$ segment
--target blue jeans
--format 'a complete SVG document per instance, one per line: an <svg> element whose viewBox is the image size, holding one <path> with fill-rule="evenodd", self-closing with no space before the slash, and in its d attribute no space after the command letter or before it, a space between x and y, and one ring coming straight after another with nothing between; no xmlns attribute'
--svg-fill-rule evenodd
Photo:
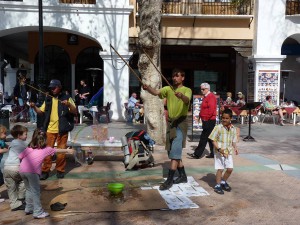
<svg viewBox="0 0 300 225"><path fill-rule="evenodd" d="M19 107L20 106L24 106L24 102L22 98L18 98Z"/></svg>
<svg viewBox="0 0 300 225"><path fill-rule="evenodd" d="M26 205L25 212L33 212L33 217L38 216L44 212L44 211L41 204L40 197L40 178L38 174L32 173L21 173L21 176L25 184L26 192Z"/></svg>
<svg viewBox="0 0 300 225"><path fill-rule="evenodd" d="M30 107L29 110L30 122L35 123L37 122L37 114L34 110L34 109Z"/></svg>
<svg viewBox="0 0 300 225"><path fill-rule="evenodd" d="M133 122L133 119L135 119L135 121L138 121L140 116L140 109L138 108L128 108L129 117L128 122Z"/></svg>
<svg viewBox="0 0 300 225"><path fill-rule="evenodd" d="M171 149L172 150L168 151L168 155L169 159L173 159L177 160L182 159L183 138L183 134L180 128L178 126L176 129L176 138L174 139L173 140L171 144Z"/></svg>

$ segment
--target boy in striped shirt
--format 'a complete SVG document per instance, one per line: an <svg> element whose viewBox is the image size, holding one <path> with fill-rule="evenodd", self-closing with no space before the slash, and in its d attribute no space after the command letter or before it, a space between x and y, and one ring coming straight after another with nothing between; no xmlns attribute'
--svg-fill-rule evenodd
<svg viewBox="0 0 300 225"><path fill-rule="evenodd" d="M226 108L222 113L222 123L216 126L211 133L209 137L213 142L215 154L214 158L215 160L215 169L217 170L216 175L216 186L214 187L214 191L219 194L224 194L224 190L230 192L232 188L228 185L227 180L231 174L233 170L233 160L232 155L234 150L236 155L238 154L238 150L236 145L237 139L237 129L231 124L232 114L232 110ZM226 169L225 173L223 174L224 169Z"/></svg>

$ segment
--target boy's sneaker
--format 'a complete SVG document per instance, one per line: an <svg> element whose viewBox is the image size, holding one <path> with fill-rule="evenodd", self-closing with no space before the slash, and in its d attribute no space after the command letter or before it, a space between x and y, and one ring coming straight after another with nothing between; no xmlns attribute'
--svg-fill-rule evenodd
<svg viewBox="0 0 300 225"><path fill-rule="evenodd" d="M219 194L224 194L224 192L221 187L222 186L217 186L217 184L214 188L214 191Z"/></svg>
<svg viewBox="0 0 300 225"><path fill-rule="evenodd" d="M42 219L50 216L49 213L45 212L41 213L40 215L36 216L33 217L36 219Z"/></svg>
<svg viewBox="0 0 300 225"><path fill-rule="evenodd" d="M33 214L33 211L29 210L31 211L26 211L25 209L25 215L28 215Z"/></svg>
<svg viewBox="0 0 300 225"><path fill-rule="evenodd" d="M11 211L25 210L25 204L23 204L18 207L11 209Z"/></svg>
<svg viewBox="0 0 300 225"><path fill-rule="evenodd" d="M222 184L221 182L221 185L222 189L228 192L232 191L231 190L231 187L229 186L227 182L226 182Z"/></svg>

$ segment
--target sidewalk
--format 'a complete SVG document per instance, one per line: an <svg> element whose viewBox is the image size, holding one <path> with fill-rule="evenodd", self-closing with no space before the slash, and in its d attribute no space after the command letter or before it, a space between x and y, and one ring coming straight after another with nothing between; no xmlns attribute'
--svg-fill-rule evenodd
<svg viewBox="0 0 300 225"><path fill-rule="evenodd" d="M24 212L13 212L9 210L8 202L0 203L0 209L1 213L0 224L109 224L113 225L124 224L144 224L258 224L299 224L300 216L299 212L300 204L300 152L299 148L300 126L287 125L283 127L271 124L251 124L251 136L255 138L256 142L245 142L241 140L248 135L248 125L235 124L241 128L239 147L240 155L234 157L235 169L228 182L233 188L232 192L219 195L212 190L215 183L215 173L212 159L202 158L197 160L189 158L186 153L191 152L198 145L199 135L194 134L192 140L192 133L189 129L187 147L183 153L183 160L188 176L192 176L210 195L199 197L192 197L192 201L198 205L199 209L187 209L174 211L148 210L116 212L104 212L90 213L89 208L84 209L80 212L69 212L67 206L65 210L55 213L46 209L51 214L50 218L43 220L35 220L30 216L24 216ZM80 166L76 165L72 157L68 157L68 170L65 179L57 180L55 176L51 176L48 180L40 182L43 190L55 185L63 192L83 189L83 186L94 186L105 187L106 183L114 181L120 181L126 183L134 183L137 188L147 182L159 183L167 172L169 161L163 146L156 146L154 151L155 167L131 171L124 171L122 151L116 152L105 152L91 166L84 164ZM119 139L128 132L145 128L143 124L136 125L119 122L113 122L109 124L108 135ZM80 131L80 135L86 136L86 126L76 126L72 132L72 136ZM78 202L90 201L84 195L76 195ZM0 189L2 197L7 194L3 185ZM35 127L26 124L30 131L28 137ZM45 196L44 190L41 197Z"/></svg>

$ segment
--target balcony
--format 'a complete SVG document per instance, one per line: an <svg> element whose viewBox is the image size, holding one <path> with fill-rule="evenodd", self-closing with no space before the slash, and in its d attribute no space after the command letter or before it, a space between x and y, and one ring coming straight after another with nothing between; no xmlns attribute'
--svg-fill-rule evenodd
<svg viewBox="0 0 300 225"><path fill-rule="evenodd" d="M295 15L300 14L300 0L286 0L286 15Z"/></svg>
<svg viewBox="0 0 300 225"><path fill-rule="evenodd" d="M162 4L162 14L170 14L193 15L198 14L207 15L252 15L253 11L253 6L254 0L245 0L241 1L231 0L164 0Z"/></svg>
<svg viewBox="0 0 300 225"><path fill-rule="evenodd" d="M96 4L96 0L59 0L59 3L70 4Z"/></svg>

